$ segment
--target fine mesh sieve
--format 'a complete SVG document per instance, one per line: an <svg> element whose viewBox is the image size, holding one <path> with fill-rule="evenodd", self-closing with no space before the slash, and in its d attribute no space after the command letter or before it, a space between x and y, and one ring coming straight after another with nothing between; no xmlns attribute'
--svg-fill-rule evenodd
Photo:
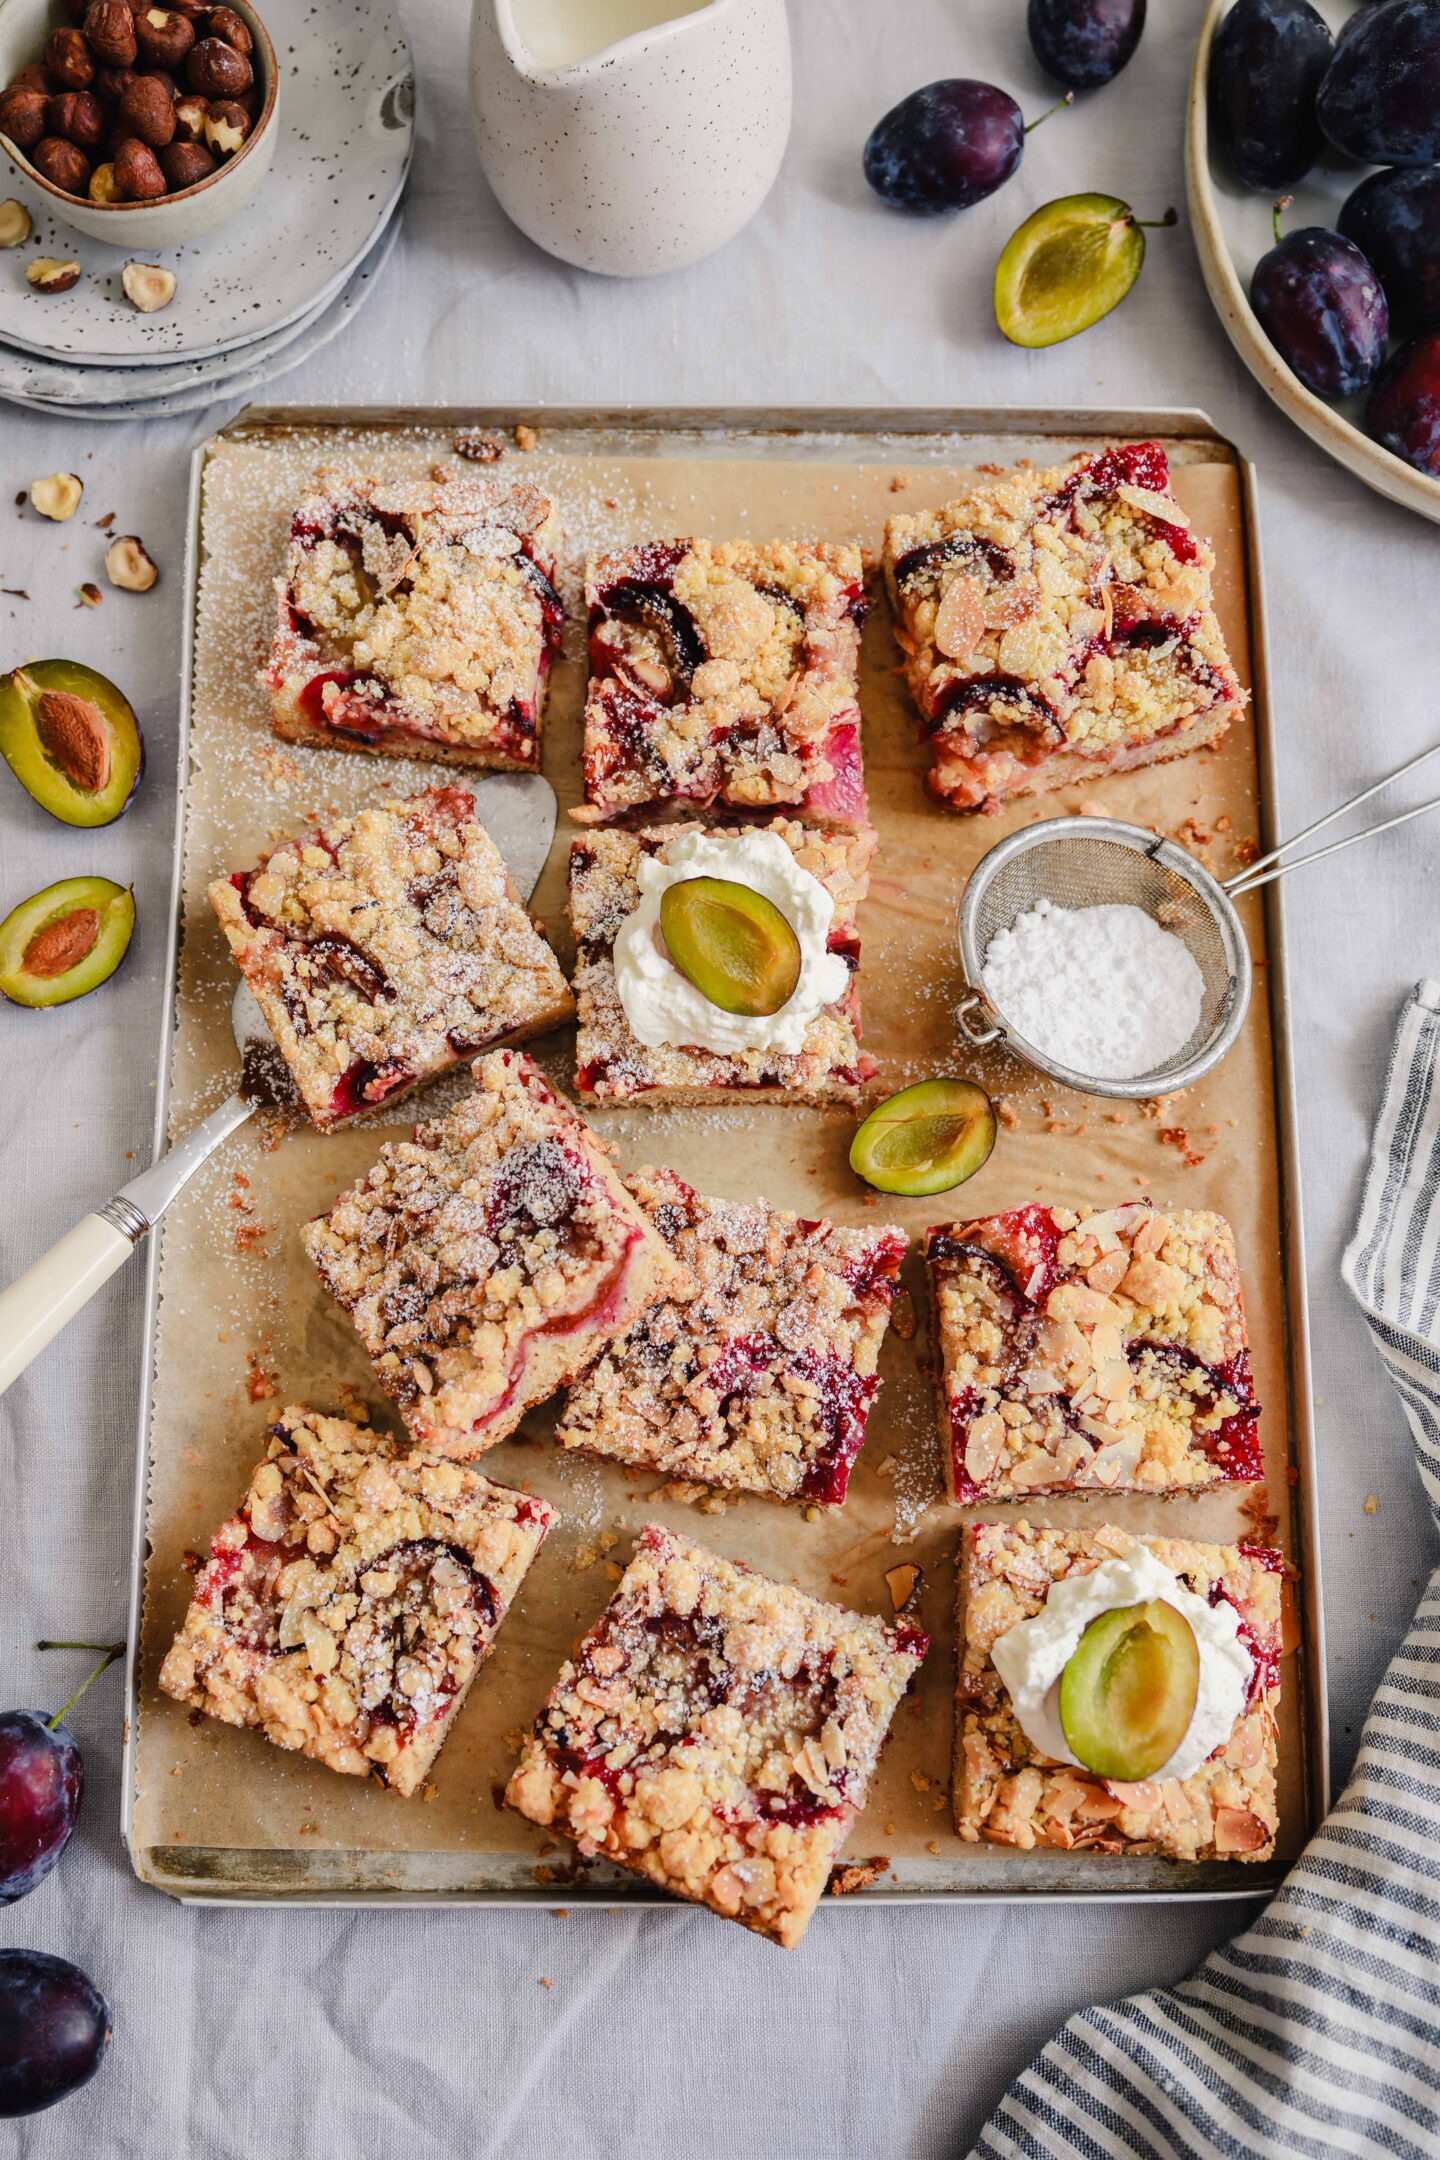
<svg viewBox="0 0 1440 2160"><path fill-rule="evenodd" d="M1238 916L1223 886L1185 850L1148 830L1112 819L1065 817L1024 828L991 850L973 872L961 901L959 921L962 962L969 989L956 1018L967 1039L977 1046L1003 1040L1028 1062L1060 1083L1093 1094L1133 1100L1188 1087L1224 1056L1236 1038L1248 1007L1252 978L1249 951ZM1201 1018L1189 1041L1168 1061L1130 1079L1103 1079L1062 1066L1018 1033L984 994L981 974L992 939L1043 898L1071 910L1118 903L1138 906L1187 946L1204 981Z"/></svg>

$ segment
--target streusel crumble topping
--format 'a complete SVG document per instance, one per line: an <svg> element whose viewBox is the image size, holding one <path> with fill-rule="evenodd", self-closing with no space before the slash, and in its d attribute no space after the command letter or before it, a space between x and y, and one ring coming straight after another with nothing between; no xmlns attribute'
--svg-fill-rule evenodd
<svg viewBox="0 0 1440 2160"><path fill-rule="evenodd" d="M542 1032L571 1016L574 1003L553 952L520 903L498 851L476 818L467 789L448 786L405 799L387 799L274 848L255 870L213 883L209 893L234 957L257 999L315 1121L324 1127L405 1092L492 1045Z"/></svg>
<svg viewBox="0 0 1440 2160"><path fill-rule="evenodd" d="M1165 1491L1261 1477L1262 1464L1233 1231L1222 1217L1201 1211L1167 1211L1139 1202L1106 1209L1027 1208L928 1231L926 1246L942 1359L942 1437L952 1498L960 1501L1090 1487Z"/></svg>
<svg viewBox="0 0 1440 2160"><path fill-rule="evenodd" d="M630 1198L595 1136L524 1055L503 1050L475 1061L476 1090L443 1119L417 1127L412 1140L386 1144L370 1173L302 1234L326 1289L349 1311L381 1381L419 1444L439 1452L471 1457L507 1436L530 1407L570 1379L652 1299L684 1281L683 1270Z"/></svg>
<svg viewBox="0 0 1440 2160"><path fill-rule="evenodd" d="M608 1608L563 1669L530 1735L505 1797L521 1813L574 1839L585 1854L601 1854L790 1946L798 1941L865 1796L891 1718L928 1645L924 1635L830 1606L649 1524Z"/></svg>
<svg viewBox="0 0 1440 2160"><path fill-rule="evenodd" d="M412 1794L423 1779L554 1516L547 1502L501 1488L453 1463L403 1458L391 1437L293 1407L278 1420L237 1514L216 1531L182 1629L164 1660L159 1683L167 1693L229 1724L259 1727L270 1741L353 1775L374 1771L398 1793Z"/></svg>
<svg viewBox="0 0 1440 2160"><path fill-rule="evenodd" d="M764 1202L736 1203L702 1197L670 1170L646 1168L626 1179L629 1189L686 1269L694 1288L650 1306L572 1388L556 1434L560 1444L707 1483L791 1500L841 1504L879 1382L875 1371L907 1239L886 1225L857 1231L791 1215Z"/></svg>

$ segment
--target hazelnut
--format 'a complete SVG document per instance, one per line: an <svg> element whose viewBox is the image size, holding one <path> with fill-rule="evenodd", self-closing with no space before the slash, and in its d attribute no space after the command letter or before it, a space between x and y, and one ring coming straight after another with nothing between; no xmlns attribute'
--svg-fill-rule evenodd
<svg viewBox="0 0 1440 2160"><path fill-rule="evenodd" d="M175 76L163 68L155 67L147 67L143 72L146 79L161 85L173 103L178 101L180 94L180 88Z"/></svg>
<svg viewBox="0 0 1440 2160"><path fill-rule="evenodd" d="M237 100L221 100L210 103L205 116L204 127L205 141L213 151L222 156L229 156L239 149L252 130L253 123L250 115Z"/></svg>
<svg viewBox="0 0 1440 2160"><path fill-rule="evenodd" d="M208 11L209 0L168 0L171 12L181 13L193 24Z"/></svg>
<svg viewBox="0 0 1440 2160"><path fill-rule="evenodd" d="M178 192L198 184L217 169L217 159L204 144L186 141L174 141L159 151L159 161L171 191Z"/></svg>
<svg viewBox="0 0 1440 2160"><path fill-rule="evenodd" d="M249 27L234 9L223 5L212 8L208 18L207 30L210 37L219 39L237 52L248 58L252 53L253 41Z"/></svg>
<svg viewBox="0 0 1440 2160"><path fill-rule="evenodd" d="M190 88L209 98L238 98L251 87L253 72L249 59L218 38L207 37L194 46L187 63L187 83Z"/></svg>
<svg viewBox="0 0 1440 2160"><path fill-rule="evenodd" d="M89 159L77 145L55 135L45 135L30 154L30 161L34 168L56 187L71 194L83 195L87 188L91 167Z"/></svg>
<svg viewBox="0 0 1440 2160"><path fill-rule="evenodd" d="M116 104L131 83L137 79L137 70L131 67L106 68L97 71L93 87L97 96L107 103Z"/></svg>
<svg viewBox="0 0 1440 2160"><path fill-rule="evenodd" d="M103 595L98 586L91 582L85 582L79 588L79 603L92 609L100 606L103 602Z"/></svg>
<svg viewBox="0 0 1440 2160"><path fill-rule="evenodd" d="M54 85L60 88L88 88L92 82L95 72L95 62L85 37L78 28L62 27L52 32L44 48L44 64Z"/></svg>
<svg viewBox="0 0 1440 2160"><path fill-rule="evenodd" d="M31 88L11 88L0 97L0 133L6 136L18 151L25 153L31 152L45 133L48 100L44 92Z"/></svg>
<svg viewBox="0 0 1440 2160"><path fill-rule="evenodd" d="M164 175L152 148L136 137L128 136L116 149L114 158L115 178L122 199L128 201L142 201L159 197L167 191Z"/></svg>
<svg viewBox="0 0 1440 2160"><path fill-rule="evenodd" d="M98 145L105 131L106 123L103 106L91 90L58 92L47 101L46 124L49 133L62 136L83 149L93 149Z"/></svg>
<svg viewBox="0 0 1440 2160"><path fill-rule="evenodd" d="M8 249L22 244L29 239L33 228L30 213L23 203L16 199L12 198L0 202L0 249Z"/></svg>
<svg viewBox="0 0 1440 2160"><path fill-rule="evenodd" d="M153 148L163 147L173 139L175 131L174 104L163 83L152 76L142 75L128 87L120 101L117 115L119 125L141 142Z"/></svg>
<svg viewBox="0 0 1440 2160"><path fill-rule="evenodd" d="M105 559L106 572L112 584L127 591L142 592L151 589L158 580L158 569L138 537L130 535L116 538L108 548ZM167 276L171 273L158 273Z"/></svg>
<svg viewBox="0 0 1440 2160"><path fill-rule="evenodd" d="M204 139L206 114L208 110L208 100L193 93L188 93L178 100L175 107L175 140L184 143L201 143Z"/></svg>
<svg viewBox="0 0 1440 2160"><path fill-rule="evenodd" d="M137 39L133 13L128 0L93 0L84 17L84 36L97 60L111 66L128 66L135 62L137 55Z"/></svg>
<svg viewBox="0 0 1440 2160"><path fill-rule="evenodd" d="M168 70L177 70L195 44L195 28L186 17L166 7L150 7L137 12L134 19L136 36L140 51L146 60Z"/></svg>
<svg viewBox="0 0 1440 2160"><path fill-rule="evenodd" d="M57 472L32 482L29 491L31 503L40 514L53 521L62 522L68 520L78 508L83 494L83 483L79 477L71 473Z"/></svg>
<svg viewBox="0 0 1440 2160"><path fill-rule="evenodd" d="M44 68L40 63L31 63L19 71L6 87L8 89L36 89L48 95L50 84Z"/></svg>
<svg viewBox="0 0 1440 2160"><path fill-rule="evenodd" d="M82 25L91 0L63 0L64 13L68 21L78 26Z"/></svg>
<svg viewBox="0 0 1440 2160"><path fill-rule="evenodd" d="M89 200L101 204L109 204L121 200L113 162L108 161L96 167L91 176L88 188Z"/></svg>
<svg viewBox="0 0 1440 2160"><path fill-rule="evenodd" d="M65 260L43 257L31 260L26 269L27 282L40 293L57 294L70 290L80 279L80 266L78 260Z"/></svg>

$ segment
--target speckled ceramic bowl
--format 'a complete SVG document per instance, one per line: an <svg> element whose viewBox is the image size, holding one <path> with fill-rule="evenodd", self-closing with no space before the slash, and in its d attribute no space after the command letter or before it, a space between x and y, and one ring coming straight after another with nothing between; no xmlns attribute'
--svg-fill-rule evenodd
<svg viewBox="0 0 1440 2160"><path fill-rule="evenodd" d="M1208 80L1211 47L1218 24L1234 0L1211 0L1196 50L1189 95L1186 155L1187 191L1194 237L1207 290L1235 349L1267 394L1319 447L1380 494L1440 523L1440 481L1414 468L1370 438L1361 425L1366 395L1330 403L1305 388L1263 332L1247 295L1255 264L1272 243L1272 198L1244 187L1209 143ZM1333 226L1345 199L1368 170L1330 151L1292 192L1295 206L1287 215L1288 230L1311 224ZM1321 12L1335 29L1354 11L1349 0L1318 0Z"/></svg>
<svg viewBox="0 0 1440 2160"><path fill-rule="evenodd" d="M269 35L250 0L226 0L250 27L253 41L252 63L262 102L252 133L237 152L197 186L148 201L102 204L67 193L42 176L9 139L0 134L0 146L30 186L44 194L54 215L86 236L126 248L151 250L191 241L233 217L254 199L273 161L278 135L279 80L275 54ZM25 66L39 58L51 29L71 19L54 0L0 0L0 81L8 82Z"/></svg>

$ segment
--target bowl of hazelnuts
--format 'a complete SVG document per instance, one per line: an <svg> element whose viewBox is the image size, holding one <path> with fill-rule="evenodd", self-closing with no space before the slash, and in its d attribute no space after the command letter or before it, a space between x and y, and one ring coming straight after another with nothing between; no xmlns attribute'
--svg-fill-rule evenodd
<svg viewBox="0 0 1440 2160"><path fill-rule="evenodd" d="M123 247L168 245L193 239L222 223L251 201L269 169L277 140L278 71L271 41L249 0L216 5L193 0L0 0L0 145L21 173L44 193L56 215L85 234Z"/></svg>

